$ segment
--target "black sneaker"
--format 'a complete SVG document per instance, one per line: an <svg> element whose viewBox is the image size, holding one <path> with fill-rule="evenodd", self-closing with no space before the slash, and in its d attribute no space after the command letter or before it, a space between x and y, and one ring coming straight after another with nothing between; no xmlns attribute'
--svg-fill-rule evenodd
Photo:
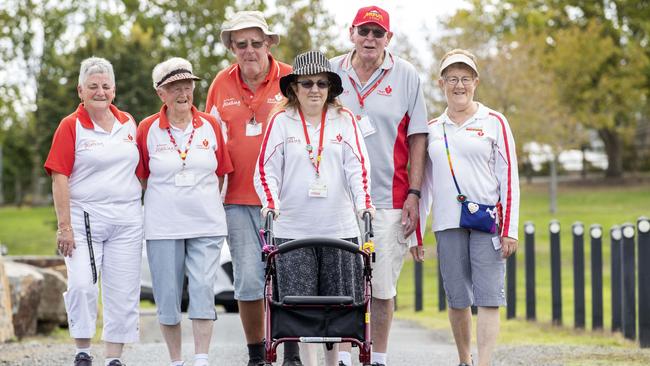
<svg viewBox="0 0 650 366"><path fill-rule="evenodd" d="M255 358L253 359L249 359L247 366L262 366L266 365L265 361L263 359Z"/></svg>
<svg viewBox="0 0 650 366"><path fill-rule="evenodd" d="M75 357L74 362L74 366L92 366L92 362L93 358L91 356L84 352L79 352Z"/></svg>
<svg viewBox="0 0 650 366"><path fill-rule="evenodd" d="M299 356L293 356L295 357L285 358L283 361L283 362L282 366L303 366Z"/></svg>
<svg viewBox="0 0 650 366"><path fill-rule="evenodd" d="M372 363L371 366L386 366L385 364L381 363L374 362L376 363Z"/></svg>
<svg viewBox="0 0 650 366"><path fill-rule="evenodd" d="M120 361L118 360L113 360L107 365L110 366L127 366Z"/></svg>

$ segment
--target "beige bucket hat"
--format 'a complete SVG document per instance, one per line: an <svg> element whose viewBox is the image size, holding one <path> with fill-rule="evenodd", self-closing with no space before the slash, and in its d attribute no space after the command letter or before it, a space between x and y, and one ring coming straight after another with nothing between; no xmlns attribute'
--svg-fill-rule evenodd
<svg viewBox="0 0 650 366"><path fill-rule="evenodd" d="M269 30L269 28L262 12L258 11L239 11L223 23L221 33L220 35L222 43L227 47L229 47L231 42L231 32L248 28L258 28L267 36L271 38L270 46L278 44L280 40L279 35Z"/></svg>

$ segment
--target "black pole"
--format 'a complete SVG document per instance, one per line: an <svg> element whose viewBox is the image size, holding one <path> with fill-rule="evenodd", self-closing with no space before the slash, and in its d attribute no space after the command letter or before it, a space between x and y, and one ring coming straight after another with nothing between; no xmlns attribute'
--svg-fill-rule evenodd
<svg viewBox="0 0 650 366"><path fill-rule="evenodd" d="M635 288L635 247L634 243L635 235L634 225L630 223L622 224L622 232L623 236L621 248L622 292L622 328L624 337L632 340L636 339Z"/></svg>
<svg viewBox="0 0 650 366"><path fill-rule="evenodd" d="M529 221L524 224L525 240L525 261L526 283L526 320L535 320L536 318L535 268L535 227L533 223Z"/></svg>
<svg viewBox="0 0 650 366"><path fill-rule="evenodd" d="M622 306L621 308L622 298L622 293L621 254L622 233L619 226L615 225L610 230L611 247L610 251L611 255L611 296L612 318L612 332L618 331L622 330L621 324Z"/></svg>
<svg viewBox="0 0 650 366"><path fill-rule="evenodd" d="M423 310L423 263L416 260L414 265L415 287L415 311L418 312Z"/></svg>
<svg viewBox="0 0 650 366"><path fill-rule="evenodd" d="M645 348L650 347L650 267L646 264L650 263L650 221L645 217L640 217L637 221L637 227L638 263L643 265L638 265L638 291L639 297L638 301L639 317L639 333L640 347Z"/></svg>
<svg viewBox="0 0 650 366"><path fill-rule="evenodd" d="M506 313L507 319L511 319L516 317L516 252L510 255L507 259L506 263L507 279L507 283L506 298L507 304Z"/></svg>
<svg viewBox="0 0 650 366"><path fill-rule="evenodd" d="M602 272L602 227L596 223L590 226L591 258L591 277L592 283L591 287L592 291L592 330L603 330L603 295Z"/></svg>
<svg viewBox="0 0 650 366"><path fill-rule="evenodd" d="M573 248L573 264L574 286L574 327L584 329L585 327L585 277L584 254L584 225L580 222L575 222L572 226Z"/></svg>
<svg viewBox="0 0 650 366"><path fill-rule="evenodd" d="M557 325L562 325L562 300L561 277L561 265L560 242L560 232L561 228L560 223L556 220L552 220L549 225L550 236L551 264L551 274L552 296L552 322Z"/></svg>
<svg viewBox="0 0 650 366"><path fill-rule="evenodd" d="M446 310L446 297L441 273L439 263L438 265L438 306L439 312L442 312Z"/></svg>

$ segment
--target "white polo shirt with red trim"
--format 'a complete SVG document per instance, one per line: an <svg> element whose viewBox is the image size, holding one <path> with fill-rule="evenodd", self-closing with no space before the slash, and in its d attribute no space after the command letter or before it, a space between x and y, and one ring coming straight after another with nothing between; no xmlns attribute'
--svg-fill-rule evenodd
<svg viewBox="0 0 650 366"><path fill-rule="evenodd" d="M54 172L69 176L70 207L79 208L109 224L118 225L127 225L136 224L142 221L141 196L141 188L135 173L139 158L136 142L136 123L129 114L118 110L115 106L110 105L110 110L115 117L115 122L109 133L93 122L84 106L80 104L76 111L62 120L53 137L52 145L44 165L48 175Z"/></svg>
<svg viewBox="0 0 650 366"><path fill-rule="evenodd" d="M219 125L213 116L200 112L192 107L193 120L183 131L170 124L166 116L166 106L162 106L161 111L143 120L138 127L137 138L141 156L141 160L137 170L138 177L148 180L144 198L145 218L145 238L149 240L166 239L178 239L227 235L227 226L219 189L218 178L232 171L232 166ZM185 151L192 133L194 134L185 159L185 169L178 149ZM182 170L186 174L185 183L178 184L177 176ZM176 147L170 138L169 131L175 139ZM192 184L187 184L187 179L190 175Z"/></svg>
<svg viewBox="0 0 650 366"><path fill-rule="evenodd" d="M408 136L420 133L427 133L427 113L420 79L413 65L387 51L382 64L370 78L366 84L362 86L351 63L353 52L331 59L331 68L341 77L344 90L339 97L344 106L354 113L365 140L372 168L372 193L373 203L379 208L390 208L401 209L408 193L409 183L407 167L409 159Z"/></svg>
<svg viewBox="0 0 650 366"><path fill-rule="evenodd" d="M496 205L499 201L503 209L499 215L500 229L499 235L518 239L519 204L520 200L518 169L515 144L509 124L503 115L479 103L478 111L460 126L450 120L445 111L440 117L429 122L428 149L428 159L423 186L423 196L420 203L421 215L421 227L425 228L422 220L426 220L427 210L432 204L433 220L433 232L453 228L459 228L461 205L457 200L458 193L451 174L444 141L443 124L446 131L452 165L460 190L470 201L485 204Z"/></svg>
<svg viewBox="0 0 650 366"><path fill-rule="evenodd" d="M291 239L317 237L348 238L360 236L355 210L373 207L370 195L370 167L364 142L352 115L349 110L330 107L327 112L323 134L323 148L319 168L321 183L326 186L327 197L314 197L309 194L310 188L316 180L316 170L309 156L303 123L297 111L293 109L277 113L270 118L258 161L254 180L256 190L264 207L278 209L280 213L274 225L275 237ZM314 126L307 122L307 134L314 153L313 157L316 161L322 125Z"/></svg>

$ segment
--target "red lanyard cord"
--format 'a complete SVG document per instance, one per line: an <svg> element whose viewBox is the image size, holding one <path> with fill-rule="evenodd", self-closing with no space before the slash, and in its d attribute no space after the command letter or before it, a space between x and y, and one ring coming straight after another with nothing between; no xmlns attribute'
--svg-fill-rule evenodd
<svg viewBox="0 0 650 366"><path fill-rule="evenodd" d="M302 111L298 108L299 115L301 119L302 124L306 142L306 149L308 152L309 158L316 171L316 176L319 177L320 171L320 163L322 156L324 137L326 110L323 110L321 120L321 127L319 139L319 143L317 156L318 157L314 158L313 146L311 144L307 128L307 125Z"/></svg>
<svg viewBox="0 0 650 366"><path fill-rule="evenodd" d="M173 144L181 159L182 160L183 168L185 167L185 161L195 133L196 130L193 126L193 128L186 146L184 152L181 152L180 148L178 146L176 141L171 132L171 128L167 127L167 131L170 139L170 142Z"/></svg>
<svg viewBox="0 0 650 366"><path fill-rule="evenodd" d="M365 103L365 99L376 89L383 80L385 77L389 72L389 70L382 70L382 73L378 80L374 83L370 89L368 90L362 95L360 93L356 86L356 84L352 77L348 76L349 79L353 88L357 95L358 101L360 106L363 108Z"/></svg>

